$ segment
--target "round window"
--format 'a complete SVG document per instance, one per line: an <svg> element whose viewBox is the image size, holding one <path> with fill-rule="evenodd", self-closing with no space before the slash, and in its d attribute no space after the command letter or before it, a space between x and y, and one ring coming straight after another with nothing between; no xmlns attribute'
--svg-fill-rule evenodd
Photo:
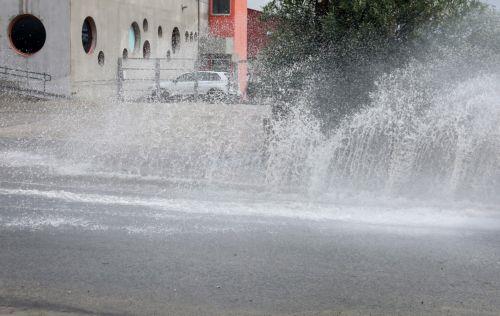
<svg viewBox="0 0 500 316"><path fill-rule="evenodd" d="M36 17L32 15L22 15L15 18L11 23L9 27L9 35L12 46L19 53L26 55L30 55L34 54L42 49L46 40L46 31L42 22Z"/></svg>
<svg viewBox="0 0 500 316"><path fill-rule="evenodd" d="M139 51L140 45L140 38L141 40L140 30L138 24L135 22L130 26L128 40L129 46L129 50L135 53Z"/></svg>
<svg viewBox="0 0 500 316"><path fill-rule="evenodd" d="M88 54L92 53L95 47L97 38L96 30L96 26L94 21L92 17L88 17L84 20L82 28L82 43L84 51Z"/></svg>

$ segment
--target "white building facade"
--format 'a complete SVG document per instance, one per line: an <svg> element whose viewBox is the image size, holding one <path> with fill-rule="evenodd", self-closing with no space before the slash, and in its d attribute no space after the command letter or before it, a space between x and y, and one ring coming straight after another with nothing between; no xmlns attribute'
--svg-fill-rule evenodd
<svg viewBox="0 0 500 316"><path fill-rule="evenodd" d="M166 74L174 76L179 72L194 68L198 53L198 40L208 29L208 0L0 0L0 83L9 84L24 89L42 91L48 94L83 97L107 97L116 93L116 83L119 63L136 63L136 68L140 69L141 60L162 59L162 67L170 69Z"/></svg>

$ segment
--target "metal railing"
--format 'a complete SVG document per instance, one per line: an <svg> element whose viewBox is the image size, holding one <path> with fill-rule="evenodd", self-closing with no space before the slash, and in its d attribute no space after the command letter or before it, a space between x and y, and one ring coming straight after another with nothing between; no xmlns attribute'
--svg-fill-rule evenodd
<svg viewBox="0 0 500 316"><path fill-rule="evenodd" d="M50 82L52 80L52 76L50 74L30 71L21 69L16 69L4 66L0 66L0 86L9 90L13 90L32 95L51 95L51 93L47 93L47 82ZM33 80L34 81L41 84L41 88L40 85L33 84Z"/></svg>

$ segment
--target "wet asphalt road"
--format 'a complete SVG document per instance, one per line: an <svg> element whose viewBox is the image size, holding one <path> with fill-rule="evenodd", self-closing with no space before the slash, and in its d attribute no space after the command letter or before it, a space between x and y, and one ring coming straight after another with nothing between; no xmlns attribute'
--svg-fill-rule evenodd
<svg viewBox="0 0 500 316"><path fill-rule="evenodd" d="M0 306L28 307L85 314L140 315L199 315L310 314L344 312L355 314L403 314L500 315L500 231L489 228L438 228L359 224L347 221L312 220L281 217L226 215L197 212L176 211L176 207L160 210L147 204L92 200L104 196L103 187L114 188L115 197L144 184L93 182L81 177L51 177L36 168L14 168L2 167L0 191ZM143 196L142 200L147 201L153 197Z"/></svg>

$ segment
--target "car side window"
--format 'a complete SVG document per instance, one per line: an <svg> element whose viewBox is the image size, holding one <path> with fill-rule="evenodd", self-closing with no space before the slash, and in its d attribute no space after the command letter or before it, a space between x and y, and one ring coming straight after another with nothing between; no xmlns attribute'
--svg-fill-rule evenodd
<svg viewBox="0 0 500 316"><path fill-rule="evenodd" d="M211 73L210 76L210 81L220 81L221 79L219 75L215 73Z"/></svg>
<svg viewBox="0 0 500 316"><path fill-rule="evenodd" d="M187 73L182 75L177 78L177 82L185 82L194 81L194 77L192 73Z"/></svg>
<svg viewBox="0 0 500 316"><path fill-rule="evenodd" d="M207 81L207 78L206 73L202 72L199 72L198 75L198 80L201 81Z"/></svg>
<svg viewBox="0 0 500 316"><path fill-rule="evenodd" d="M210 78L210 73L202 72L200 72L199 75L199 80L202 81L208 81L212 80Z"/></svg>

